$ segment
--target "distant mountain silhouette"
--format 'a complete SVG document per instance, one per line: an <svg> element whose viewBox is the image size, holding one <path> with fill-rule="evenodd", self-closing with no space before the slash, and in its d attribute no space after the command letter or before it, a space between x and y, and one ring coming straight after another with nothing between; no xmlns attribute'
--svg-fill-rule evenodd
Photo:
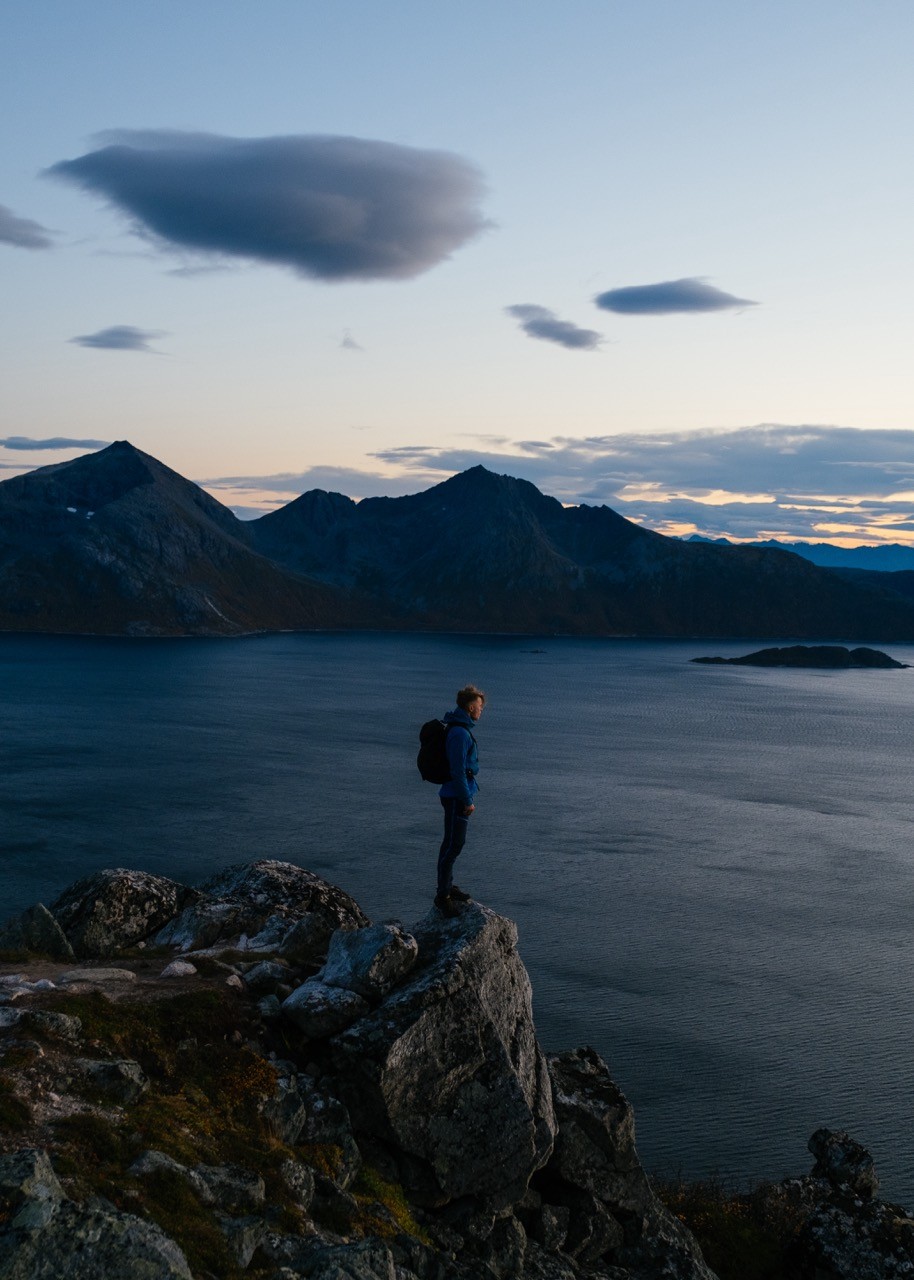
<svg viewBox="0 0 914 1280"><path fill-rule="evenodd" d="M885 586L862 584L816 567L788 551L682 542L641 528L606 507L565 507L527 482L475 467L417 495L354 501L339 494L313 491L254 521L242 522L204 491L124 441L96 453L0 483L0 629L115 634L232 634L256 630L369 627L613 635L914 640L914 601Z"/></svg>
<svg viewBox="0 0 914 1280"><path fill-rule="evenodd" d="M702 542L717 545L747 545L761 548L787 550L822 567L855 569L888 573L904 571L914 571L914 547L895 543L875 546L843 547L828 543L786 543L773 539L740 544L733 543L727 538L708 538L693 533L683 540L690 542Z"/></svg>
<svg viewBox="0 0 914 1280"><path fill-rule="evenodd" d="M202 489L124 441L69 462L45 467L0 483L0 629L104 634L230 634L259 629L352 625L358 620L343 597L325 585L306 582L263 559L247 543L244 524Z"/></svg>

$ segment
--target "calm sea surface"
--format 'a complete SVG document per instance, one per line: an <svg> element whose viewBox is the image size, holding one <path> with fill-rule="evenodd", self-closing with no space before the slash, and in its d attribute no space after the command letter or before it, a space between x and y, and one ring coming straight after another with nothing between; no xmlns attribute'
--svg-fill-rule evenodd
<svg viewBox="0 0 914 1280"><path fill-rule="evenodd" d="M539 1037L548 1051L592 1043L635 1106L641 1156L653 1172L722 1173L740 1180L807 1171L806 1139L820 1125L846 1128L873 1151L886 1195L914 1207L914 800L911 784L914 671L816 672L694 666L687 659L700 654L748 652L754 644L322 634L211 641L142 641L0 636L0 917L55 896L77 877L101 867L133 866L195 882L229 862L266 857L295 861L347 888L374 919L417 920L432 898L440 811L433 787L422 783L413 764L419 723L452 707L455 688L472 680L490 695L479 733L482 791L457 878L475 896L518 921L522 954L532 977ZM895 657L914 663L914 647L888 646Z"/></svg>

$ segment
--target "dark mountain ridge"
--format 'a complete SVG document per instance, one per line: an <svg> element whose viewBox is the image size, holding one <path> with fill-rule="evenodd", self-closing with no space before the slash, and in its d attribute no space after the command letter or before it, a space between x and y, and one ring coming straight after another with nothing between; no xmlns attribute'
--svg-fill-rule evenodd
<svg viewBox="0 0 914 1280"><path fill-rule="evenodd" d="M914 601L884 585L851 581L786 551L682 542L639 527L606 507L566 507L528 482L475 467L418 494L356 502L340 494L312 491L255 521L243 522L203 490L126 442L0 483L0 629L115 634L234 634L259 630L372 627L485 632L493 631L610 635L828 638L914 640Z"/></svg>
<svg viewBox="0 0 914 1280"><path fill-rule="evenodd" d="M70 462L45 467L0 483L0 625L3 629L106 634L235 634L250 630L354 624L357 620L339 593L278 568L249 547L243 523L206 492L124 441Z"/></svg>

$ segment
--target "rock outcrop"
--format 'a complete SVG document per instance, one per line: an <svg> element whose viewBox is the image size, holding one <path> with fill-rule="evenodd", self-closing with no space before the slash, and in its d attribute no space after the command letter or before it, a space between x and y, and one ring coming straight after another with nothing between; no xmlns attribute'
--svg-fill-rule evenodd
<svg viewBox="0 0 914 1280"><path fill-rule="evenodd" d="M412 928L371 924L345 892L290 864L265 861L231 868L197 890L135 872L103 872L68 889L49 913L83 964L73 971L44 960L37 980L27 959L0 987L0 1234L0 1277L237 1277L247 1270L262 1280L623 1280L713 1280L694 1239L659 1203L636 1154L632 1111L597 1055L586 1049L547 1060L535 1037L529 984L512 922L474 903L450 919L434 911ZM854 1165L853 1151L828 1148L829 1169ZM78 1263L62 1262L65 1240L78 1242ZM51 957L62 950L52 929L43 934Z"/></svg>

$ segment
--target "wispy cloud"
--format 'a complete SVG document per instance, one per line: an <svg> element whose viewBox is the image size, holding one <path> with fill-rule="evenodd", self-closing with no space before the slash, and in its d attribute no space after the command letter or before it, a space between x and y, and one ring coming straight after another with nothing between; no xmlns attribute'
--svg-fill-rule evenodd
<svg viewBox="0 0 914 1280"><path fill-rule="evenodd" d="M548 308L534 304L515 304L505 308L506 312L518 321L522 330L530 337L549 341L569 349L586 350L595 350L603 341L602 336L596 331L579 327L569 322L561 320Z"/></svg>
<svg viewBox="0 0 914 1280"><path fill-rule="evenodd" d="M689 277L676 280L644 285L616 288L597 295L594 300L599 308L619 314L638 315L656 315L718 311L756 306L756 302L724 292L706 283L704 277Z"/></svg>
<svg viewBox="0 0 914 1280"><path fill-rule="evenodd" d="M53 247L52 233L36 221L16 215L6 205L0 205L0 242L20 248L32 250L48 249Z"/></svg>
<svg viewBox="0 0 914 1280"><path fill-rule="evenodd" d="M492 470L530 480L547 493L569 503L607 504L631 519L662 532L729 536L748 540L764 537L882 542L914 540L908 527L914 516L914 431L846 428L824 425L763 424L749 428L645 435L624 434L582 438L556 437L552 440L440 449L416 445L377 452L378 461L409 475L441 478L481 463Z"/></svg>
<svg viewBox="0 0 914 1280"><path fill-rule="evenodd" d="M106 144L76 159L57 163L47 172L105 197L131 219L134 230L164 247L212 257L253 260L292 268L296 273L326 281L413 278L439 263L488 226L479 209L484 184L479 170L464 158L450 153L352 137L313 135L240 139L209 134L161 131L115 131L98 139Z"/></svg>
<svg viewBox="0 0 914 1280"><path fill-rule="evenodd" d="M115 325L92 334L78 335L68 340L72 343L87 348L98 349L155 353L155 349L150 345L150 341L165 336L164 332L143 330L129 325Z"/></svg>
<svg viewBox="0 0 914 1280"><path fill-rule="evenodd" d="M27 451L68 450L78 448L84 448L90 450L107 447L110 442L92 439L84 439L61 437L54 437L41 439L19 436L10 436L0 439L0 446L10 450Z"/></svg>

